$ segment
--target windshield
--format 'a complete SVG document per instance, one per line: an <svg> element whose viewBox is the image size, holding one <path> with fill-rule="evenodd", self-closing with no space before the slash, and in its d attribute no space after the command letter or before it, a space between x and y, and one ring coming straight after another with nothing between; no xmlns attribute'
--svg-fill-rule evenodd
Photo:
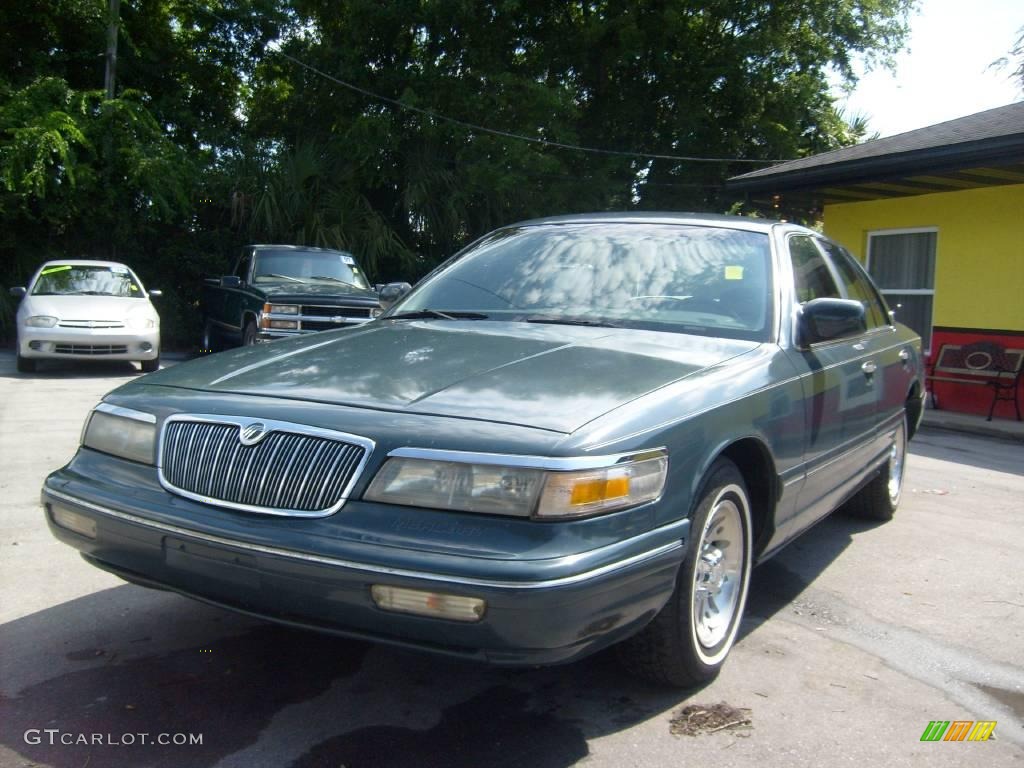
<svg viewBox="0 0 1024 768"><path fill-rule="evenodd" d="M48 265L41 272L32 290L32 295L97 295L136 298L144 298L144 294L140 285L127 268L119 265L105 266L59 265Z"/></svg>
<svg viewBox="0 0 1024 768"><path fill-rule="evenodd" d="M367 281L352 256L343 253L326 251L298 251L294 250L280 251L257 251L255 257L254 282L293 282L331 284L343 283L364 289L370 288Z"/></svg>
<svg viewBox="0 0 1024 768"><path fill-rule="evenodd" d="M445 313L451 318L468 311L492 319L634 327L765 341L771 328L771 266L768 235L720 227L637 223L597 223L509 228L495 233L443 268L408 297L390 315Z"/></svg>

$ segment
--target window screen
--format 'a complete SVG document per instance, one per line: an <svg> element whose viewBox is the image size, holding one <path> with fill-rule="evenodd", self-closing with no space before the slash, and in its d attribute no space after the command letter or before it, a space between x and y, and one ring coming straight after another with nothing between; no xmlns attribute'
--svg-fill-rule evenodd
<svg viewBox="0 0 1024 768"><path fill-rule="evenodd" d="M908 232L881 232L869 234L868 257L868 271L891 307L895 310L896 319L913 329L921 336L923 345L926 351L930 349L937 241L937 233L934 229Z"/></svg>

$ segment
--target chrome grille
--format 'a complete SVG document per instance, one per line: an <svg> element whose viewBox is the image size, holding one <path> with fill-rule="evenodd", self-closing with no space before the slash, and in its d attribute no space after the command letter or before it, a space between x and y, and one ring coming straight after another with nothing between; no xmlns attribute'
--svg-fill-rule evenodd
<svg viewBox="0 0 1024 768"><path fill-rule="evenodd" d="M359 437L280 422L229 417L178 416L169 418L163 429L160 447L160 479L169 490L200 501L261 513L302 516L329 515L341 508L372 447L373 443ZM247 443L254 423L263 428L264 435L253 444L243 444L243 434Z"/></svg>

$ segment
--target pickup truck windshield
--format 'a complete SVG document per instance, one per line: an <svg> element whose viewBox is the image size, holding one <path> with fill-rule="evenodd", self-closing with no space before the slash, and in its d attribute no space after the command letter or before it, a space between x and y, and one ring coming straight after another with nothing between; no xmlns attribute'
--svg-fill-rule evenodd
<svg viewBox="0 0 1024 768"><path fill-rule="evenodd" d="M283 280L287 282L318 283L328 284L341 282L364 289L370 288L361 270L350 255L334 252L304 251L289 250L285 251L275 251L269 250L256 252L253 276L254 283L280 282Z"/></svg>

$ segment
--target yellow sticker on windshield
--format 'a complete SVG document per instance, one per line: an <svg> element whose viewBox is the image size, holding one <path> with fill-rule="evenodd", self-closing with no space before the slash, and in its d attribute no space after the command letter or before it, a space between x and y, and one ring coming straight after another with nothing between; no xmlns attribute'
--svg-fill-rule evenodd
<svg viewBox="0 0 1024 768"><path fill-rule="evenodd" d="M137 292L139 289L137 285L132 284L129 289L133 292Z"/></svg>
<svg viewBox="0 0 1024 768"><path fill-rule="evenodd" d="M744 266L728 265L725 268L725 280L743 280Z"/></svg>
<svg viewBox="0 0 1024 768"><path fill-rule="evenodd" d="M44 270L40 273L41 276L57 272L72 270L72 266L68 265L52 267L48 269Z"/></svg>

